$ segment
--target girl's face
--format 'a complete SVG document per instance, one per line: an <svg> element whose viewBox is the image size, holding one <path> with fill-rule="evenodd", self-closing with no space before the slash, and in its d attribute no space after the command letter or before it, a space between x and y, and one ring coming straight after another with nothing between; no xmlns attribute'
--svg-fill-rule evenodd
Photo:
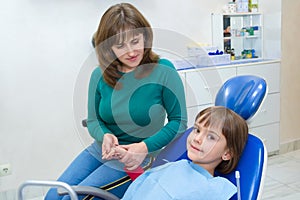
<svg viewBox="0 0 300 200"><path fill-rule="evenodd" d="M124 40L112 46L112 49L116 56L123 65L118 69L122 72L129 72L134 70L138 66L139 66L143 58L144 52L144 37L142 33L140 33L136 35L132 34L126 34L126 36Z"/></svg>
<svg viewBox="0 0 300 200"><path fill-rule="evenodd" d="M203 123L199 123L200 120L197 120L194 126L193 130L190 134L187 139L187 144L188 156L193 162L202 166L209 171L213 172L215 167L223 160L228 160L231 158L228 152L227 144L225 136L222 133L222 126L213 126L204 127Z"/></svg>

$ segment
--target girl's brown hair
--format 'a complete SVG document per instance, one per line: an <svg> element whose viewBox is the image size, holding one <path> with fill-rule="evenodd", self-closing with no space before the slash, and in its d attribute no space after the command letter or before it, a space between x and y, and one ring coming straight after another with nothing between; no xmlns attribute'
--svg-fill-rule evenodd
<svg viewBox="0 0 300 200"><path fill-rule="evenodd" d="M144 34L144 55L140 65L148 64L142 69L146 71L152 70L153 66L158 62L159 56L152 51L153 33L150 25L143 15L132 5L127 3L121 3L110 7L104 14L101 19L97 32L94 35L94 39L96 51L98 58L100 66L103 71L104 80L106 81L109 86L115 87L119 78L122 76L118 71L117 66L123 65L116 57L114 53L111 48L115 44L120 43L120 41L123 41L127 34L131 34L136 35L140 33Z"/></svg>
<svg viewBox="0 0 300 200"><path fill-rule="evenodd" d="M248 136L248 126L245 120L240 116L233 111L227 108L220 106L213 106L215 107L210 107L203 110L196 116L196 120L200 119L200 123L204 123L204 127L215 126L222 127L222 134L226 137L227 147L231 154L231 160L223 160L216 168L216 170L224 174L229 173L235 169L237 165L246 143Z"/></svg>

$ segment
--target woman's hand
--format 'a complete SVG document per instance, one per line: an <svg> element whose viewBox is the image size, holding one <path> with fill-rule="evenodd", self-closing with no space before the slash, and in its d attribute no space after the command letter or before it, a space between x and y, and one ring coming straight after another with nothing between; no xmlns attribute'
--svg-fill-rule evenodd
<svg viewBox="0 0 300 200"><path fill-rule="evenodd" d="M120 158L119 161L125 164L125 167L129 170L133 170L137 168L143 161L147 155L148 153L148 149L145 143L143 142L139 142L141 143L135 143L127 145L121 145L115 148L115 150Z"/></svg>
<svg viewBox="0 0 300 200"><path fill-rule="evenodd" d="M115 135L108 133L106 133L103 138L102 149L102 159L109 160L114 159L118 159L119 157L117 153L115 151L115 147L119 145L117 137Z"/></svg>

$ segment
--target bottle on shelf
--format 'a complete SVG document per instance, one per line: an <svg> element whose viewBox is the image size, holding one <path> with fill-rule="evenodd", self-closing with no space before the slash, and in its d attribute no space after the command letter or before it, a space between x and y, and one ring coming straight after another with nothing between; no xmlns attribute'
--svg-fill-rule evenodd
<svg viewBox="0 0 300 200"><path fill-rule="evenodd" d="M234 48L232 48L230 53L231 55L231 60L235 60L235 55Z"/></svg>

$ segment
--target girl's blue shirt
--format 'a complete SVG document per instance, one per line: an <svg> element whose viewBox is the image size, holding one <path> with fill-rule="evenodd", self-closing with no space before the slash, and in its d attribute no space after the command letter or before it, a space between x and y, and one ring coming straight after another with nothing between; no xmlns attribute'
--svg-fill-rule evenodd
<svg viewBox="0 0 300 200"><path fill-rule="evenodd" d="M182 160L175 162L171 162L161 166L152 169L145 172L134 181L130 186L121 200L151 200L155 199L168 200L195 200L199 199L222 200L228 200L237 192L237 188L228 180L222 177L213 177L210 173L200 166L188 160Z"/></svg>

